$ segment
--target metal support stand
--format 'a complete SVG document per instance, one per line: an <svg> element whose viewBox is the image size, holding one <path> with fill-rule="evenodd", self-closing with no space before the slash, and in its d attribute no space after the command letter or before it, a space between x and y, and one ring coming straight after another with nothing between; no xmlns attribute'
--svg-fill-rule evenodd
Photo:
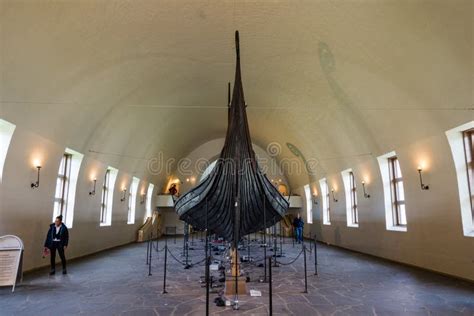
<svg viewBox="0 0 474 316"><path fill-rule="evenodd" d="M210 255L209 240L208 219L208 202L206 198L206 217L205 238L205 245L206 267L205 273L206 285L206 316L210 315L209 314L209 297L210 283L209 285L210 279L210 260L211 256Z"/></svg>
<svg viewBox="0 0 474 316"><path fill-rule="evenodd" d="M264 230L264 237L263 235L264 243L264 278L262 282L267 282L267 253L266 234L266 230ZM271 264L271 256L270 258L270 266Z"/></svg>
<svg viewBox="0 0 474 316"><path fill-rule="evenodd" d="M271 263L272 258L270 257L268 258L269 274L269 311L269 315L273 315L272 304L272 267L272 261ZM266 259L265 260L266 262Z"/></svg>
<svg viewBox="0 0 474 316"><path fill-rule="evenodd" d="M147 249L146 260L146 265L150 264L149 263L149 259L150 245L149 240L146 241L147 245Z"/></svg>
<svg viewBox="0 0 474 316"><path fill-rule="evenodd" d="M148 276L152 276L151 270L152 266L152 253L153 253L152 249L153 245L153 241L152 238L150 238L149 243L149 249L150 247L149 254L149 271Z"/></svg>
<svg viewBox="0 0 474 316"><path fill-rule="evenodd" d="M163 286L163 290L162 294L164 294L169 293L166 290L166 282L167 264L167 255L168 251L167 242L166 240L164 251L165 251L164 266L164 271Z"/></svg>
<svg viewBox="0 0 474 316"><path fill-rule="evenodd" d="M280 244L280 248L279 251L280 249L279 257L283 257L283 238L282 225L282 221L279 222L280 237L279 235Z"/></svg>
<svg viewBox="0 0 474 316"><path fill-rule="evenodd" d="M248 262L252 261L250 259L250 235L248 235L247 246L247 260Z"/></svg>
<svg viewBox="0 0 474 316"><path fill-rule="evenodd" d="M210 315L209 314L209 302L210 282L210 257L208 253L208 244L207 239L208 241L207 231L206 234L206 243L205 247L206 265L205 273L206 287L206 316Z"/></svg>
<svg viewBox="0 0 474 316"><path fill-rule="evenodd" d="M318 269L317 265L318 267L317 256L317 244L316 235L314 238L314 259L315 271L315 275L318 275Z"/></svg>
<svg viewBox="0 0 474 316"><path fill-rule="evenodd" d="M186 247L188 234L187 229L187 223L184 223L183 228L183 232L184 236L183 241L183 251L182 256L184 257L186 254Z"/></svg>
<svg viewBox="0 0 474 316"><path fill-rule="evenodd" d="M303 293L308 293L307 284L307 268L306 251L306 247L304 243L303 244L304 263L304 271L305 285L305 289Z"/></svg>
<svg viewBox="0 0 474 316"><path fill-rule="evenodd" d="M276 222L275 225L273 227L273 256L274 260L273 267L278 267L277 260L277 251L278 253L277 244L276 227Z"/></svg>

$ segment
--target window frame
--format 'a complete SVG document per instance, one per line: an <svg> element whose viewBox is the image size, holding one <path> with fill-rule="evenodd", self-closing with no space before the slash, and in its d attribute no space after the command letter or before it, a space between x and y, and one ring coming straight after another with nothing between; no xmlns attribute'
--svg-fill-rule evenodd
<svg viewBox="0 0 474 316"><path fill-rule="evenodd" d="M445 132L451 151L457 182L457 188L463 234L466 237L474 237L474 221L472 200L473 186L468 185L473 182L472 173L470 178L468 161L466 158L466 141L464 137L465 136L464 132L471 130L474 130L474 119L459 126L453 128Z"/></svg>
<svg viewBox="0 0 474 316"><path fill-rule="evenodd" d="M328 179L324 178L319 180L321 190L322 204L322 211L323 225L331 225L331 215L330 196L330 192L327 180Z"/></svg>
<svg viewBox="0 0 474 316"><path fill-rule="evenodd" d="M3 173L5 166L6 160L11 142L16 128L16 125L9 122L0 118L0 185L3 180Z"/></svg>
<svg viewBox="0 0 474 316"><path fill-rule="evenodd" d="M71 177L71 170L73 155L70 153L65 152L61 160L60 167L60 172L58 172L57 180L60 184L59 193L58 191L58 187L57 185L54 199L55 207L55 211L53 217L54 221L55 217L61 215L65 223L68 218L68 201L70 185Z"/></svg>
<svg viewBox="0 0 474 316"><path fill-rule="evenodd" d="M355 226L358 226L359 224L357 198L357 192L355 178L353 171L352 170L349 172L350 196L350 200L351 220L351 224Z"/></svg>
<svg viewBox="0 0 474 316"><path fill-rule="evenodd" d="M393 156L388 158L389 169L391 189L392 205L392 213L394 226L406 227L407 224L406 219L406 211L405 200L400 198L401 194L400 191L403 190L403 176L401 173L401 169L399 161L397 156ZM402 218L405 217L405 223ZM405 213L404 216L402 213Z"/></svg>
<svg viewBox="0 0 474 316"><path fill-rule="evenodd" d="M109 200L110 182L111 169L107 168L105 173L104 176L104 180L102 188L101 204L100 217L100 224L103 225L107 224L107 217L108 207L107 205Z"/></svg>
<svg viewBox="0 0 474 316"><path fill-rule="evenodd" d="M345 194L346 212L346 219L347 227L355 227L355 228L359 227L358 201L357 196L357 189L355 177L353 170L351 168L341 171L341 176L343 181Z"/></svg>
<svg viewBox="0 0 474 316"><path fill-rule="evenodd" d="M136 211L137 195L140 182L140 179L133 177L132 180L130 187L129 194L128 212L127 217L127 224L135 224Z"/></svg>
<svg viewBox="0 0 474 316"><path fill-rule="evenodd" d="M306 219L308 224L313 224L313 209L312 211L313 206L313 202L311 193L311 189L310 184L308 184L304 186L304 189L306 201Z"/></svg>
<svg viewBox="0 0 474 316"><path fill-rule="evenodd" d="M405 197L403 177L399 158L396 152L393 151L377 157L383 186L384 201L385 211L386 229L390 231L407 232L408 222L405 224L399 219L403 208L405 219L407 219L406 201L400 199L395 195L400 194L397 190L403 191L403 196ZM398 170L392 168L397 167L391 163L391 161L398 162ZM397 157L394 161L390 159ZM397 171L393 172L393 170Z"/></svg>
<svg viewBox="0 0 474 316"><path fill-rule="evenodd" d="M74 213L76 193L80 170L84 156L85 155L66 147L59 165L57 178L56 179L56 185L53 202L53 213L52 220L53 222L58 215L63 215L63 221L68 228L73 228Z"/></svg>
<svg viewBox="0 0 474 316"><path fill-rule="evenodd" d="M146 221L148 217L152 217L153 215L152 199L154 190L154 186L155 187L153 183L149 183L148 186L146 196L146 210L145 215L144 222Z"/></svg>
<svg viewBox="0 0 474 316"><path fill-rule="evenodd" d="M471 128L462 132L463 138L463 144L464 152L466 167L468 191L470 198L471 212L472 216L472 220L474 223L474 149L473 145L474 132L474 128Z"/></svg>

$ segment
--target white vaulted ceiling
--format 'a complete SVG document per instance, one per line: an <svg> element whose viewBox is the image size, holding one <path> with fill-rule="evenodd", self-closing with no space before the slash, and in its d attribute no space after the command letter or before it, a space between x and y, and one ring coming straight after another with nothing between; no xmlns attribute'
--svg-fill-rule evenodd
<svg viewBox="0 0 474 316"><path fill-rule="evenodd" d="M0 0L0 117L52 140L131 172L146 173L146 161L163 151L165 157L182 158L202 143L225 136L226 126L227 81L234 81L234 30L240 30L243 80L252 139L264 149L270 142L279 142L283 148L279 159L292 156L285 144L289 142L297 146L305 156L320 159L319 174L342 167L367 155L374 156L399 146L429 138L473 117L473 2L469 0L411 1L98 1L38 1ZM289 181L295 185L302 185L307 178L303 175L289 175ZM165 174L158 174L154 180L159 182Z"/></svg>

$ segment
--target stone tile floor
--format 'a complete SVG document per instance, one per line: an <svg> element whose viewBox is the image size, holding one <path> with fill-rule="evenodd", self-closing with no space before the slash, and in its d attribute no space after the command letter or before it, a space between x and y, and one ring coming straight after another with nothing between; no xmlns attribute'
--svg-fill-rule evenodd
<svg viewBox="0 0 474 316"><path fill-rule="evenodd" d="M199 282L204 270L203 264L198 264L187 270L168 255L167 294L162 294L163 284L163 252L153 252L152 267L152 276L148 276L148 267L145 263L146 244L132 244L70 262L67 277L60 274L49 277L46 269L26 274L23 283L11 294L11 288L0 288L0 315L205 315L205 290ZM303 255L293 264L273 268L273 314L281 315L474 315L474 284L440 275L340 249L318 244L318 258L319 276L314 275L314 255L308 252L308 294L302 293L304 285ZM230 307L217 307L212 302L221 288L212 289L210 310L211 314L248 315L268 315L268 284L257 282L263 273L263 268L252 265L242 264L251 279L246 287L262 291L262 297L240 296L240 310L235 311ZM301 245L293 246L291 240L287 240L283 248L285 256L277 259L286 264L301 251ZM197 262L204 258L203 243L195 240L194 250L189 250L192 261ZM178 259L182 260L182 239L175 242L169 239L170 252ZM257 260L263 257L263 250L256 242L251 248L251 253ZM159 249L165 245L161 239Z"/></svg>

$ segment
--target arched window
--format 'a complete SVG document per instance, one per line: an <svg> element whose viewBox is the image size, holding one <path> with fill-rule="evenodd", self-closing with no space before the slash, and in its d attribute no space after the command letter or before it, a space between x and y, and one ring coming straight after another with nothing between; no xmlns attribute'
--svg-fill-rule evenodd
<svg viewBox="0 0 474 316"><path fill-rule="evenodd" d="M0 184L2 181L3 171L6 158L10 143L16 126L15 125L4 120L0 119Z"/></svg>
<svg viewBox="0 0 474 316"><path fill-rule="evenodd" d="M148 187L146 199L146 215L144 220L146 221L147 218L152 216L153 211L152 206L152 200L154 188L154 186L151 182Z"/></svg>
<svg viewBox="0 0 474 316"><path fill-rule="evenodd" d="M53 222L56 216L61 215L63 216L63 220L68 228L72 228L73 224L75 198L77 182L81 164L84 156L76 151L66 148L65 152L63 155L58 172L55 195L53 217Z"/></svg>
<svg viewBox="0 0 474 316"><path fill-rule="evenodd" d="M104 181L102 191L101 209L100 216L100 226L109 226L111 225L113 205L113 196L116 179L118 174L118 170L114 168L109 166L106 171L104 177Z"/></svg>
<svg viewBox="0 0 474 316"><path fill-rule="evenodd" d="M134 177L133 177L131 186L129 192L128 209L127 224L134 224L135 222L135 214L136 210L137 196L138 188L140 180L138 178Z"/></svg>
<svg viewBox="0 0 474 316"><path fill-rule="evenodd" d="M313 217L312 206L313 204L310 186L309 184L304 186L304 189L306 201L307 222L308 224L312 224L313 222Z"/></svg>
<svg viewBox="0 0 474 316"><path fill-rule="evenodd" d="M464 236L470 237L474 237L474 151L473 147L474 139L474 121L472 121L452 129L446 132L447 139L450 145L455 167L456 174L458 185L458 191L460 203L462 223Z"/></svg>
<svg viewBox="0 0 474 316"><path fill-rule="evenodd" d="M326 178L319 180L320 183L322 200L323 222L324 225L331 225L330 206L330 194Z"/></svg>
<svg viewBox="0 0 474 316"><path fill-rule="evenodd" d="M359 227L358 220L357 195L355 178L352 169L348 169L341 172L341 175L343 179L344 187L345 191L346 207L346 211L347 227Z"/></svg>
<svg viewBox="0 0 474 316"><path fill-rule="evenodd" d="M387 230L398 231L407 231L407 222L405 202L404 187L402 174L398 158L395 152L391 152L377 158L379 163L383 185L386 220L386 226Z"/></svg>

